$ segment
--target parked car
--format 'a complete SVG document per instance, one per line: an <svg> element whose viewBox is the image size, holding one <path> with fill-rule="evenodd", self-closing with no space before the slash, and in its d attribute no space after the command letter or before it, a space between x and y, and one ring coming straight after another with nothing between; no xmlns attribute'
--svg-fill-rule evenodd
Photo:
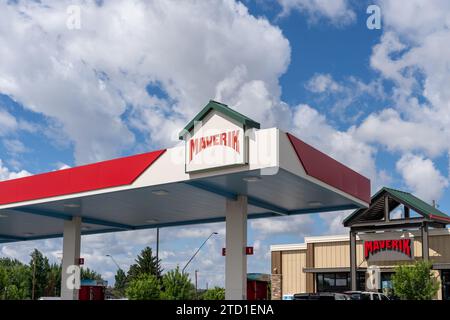
<svg viewBox="0 0 450 320"><path fill-rule="evenodd" d="M322 293L304 293L294 294L293 299L294 300L351 300L350 296L342 293L332 293L324 292Z"/></svg>
<svg viewBox="0 0 450 320"><path fill-rule="evenodd" d="M387 296L381 293L376 292L362 291L348 291L344 293L346 294L353 300L391 300Z"/></svg>

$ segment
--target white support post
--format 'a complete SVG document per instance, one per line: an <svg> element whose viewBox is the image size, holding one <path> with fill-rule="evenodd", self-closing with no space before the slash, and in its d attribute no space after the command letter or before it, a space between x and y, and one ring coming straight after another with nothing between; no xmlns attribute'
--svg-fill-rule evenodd
<svg viewBox="0 0 450 320"><path fill-rule="evenodd" d="M350 270L351 286L351 290L356 292L357 288L357 271L356 252L357 248L356 247L356 232L351 230L350 233Z"/></svg>
<svg viewBox="0 0 450 320"><path fill-rule="evenodd" d="M225 290L225 296L226 300L246 300L247 288L247 258L245 250L247 243L247 196L238 196L237 201L227 200L226 207L226 267Z"/></svg>
<svg viewBox="0 0 450 320"><path fill-rule="evenodd" d="M79 278L79 273L70 274L66 272L70 266L79 266L81 236L81 217L73 217L72 220L68 220L64 222L63 245L62 271L61 284L61 300L78 300L79 290L75 288L71 285L67 285L68 280L74 279L74 276Z"/></svg>

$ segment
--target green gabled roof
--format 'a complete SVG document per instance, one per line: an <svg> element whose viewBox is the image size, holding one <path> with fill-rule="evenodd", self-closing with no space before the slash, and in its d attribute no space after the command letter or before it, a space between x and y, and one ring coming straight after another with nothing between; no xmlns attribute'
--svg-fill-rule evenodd
<svg viewBox="0 0 450 320"><path fill-rule="evenodd" d="M386 193L397 199L405 204L415 211L421 214L426 218L436 220L444 221L448 223L450 222L450 217L446 214L429 204L410 193L394 189L393 188L383 187L373 197L372 195L371 203L373 203L379 199L379 197ZM354 211L354 212L344 219L343 224L346 225L346 223L361 213L367 210L366 208L362 208Z"/></svg>
<svg viewBox="0 0 450 320"><path fill-rule="evenodd" d="M384 189L389 193L401 200L412 208L416 209L426 216L428 219L431 216L438 217L450 220L450 217L441 211L410 193L386 187L382 189Z"/></svg>
<svg viewBox="0 0 450 320"><path fill-rule="evenodd" d="M366 208L359 208L352 212L350 215L343 219L343 225L345 226L347 222L360 213L368 209ZM371 197L371 204L378 199L379 196L385 191L385 187L381 189L376 193L376 194Z"/></svg>
<svg viewBox="0 0 450 320"><path fill-rule="evenodd" d="M186 133L191 131L194 126L195 122L201 121L206 117L209 112L214 110L225 115L238 122L242 124L247 128L255 128L259 129L261 125L257 122L228 107L227 105L217 102L211 99L208 104L197 114L195 118L188 123L185 128L181 131L179 135L179 139L182 140Z"/></svg>

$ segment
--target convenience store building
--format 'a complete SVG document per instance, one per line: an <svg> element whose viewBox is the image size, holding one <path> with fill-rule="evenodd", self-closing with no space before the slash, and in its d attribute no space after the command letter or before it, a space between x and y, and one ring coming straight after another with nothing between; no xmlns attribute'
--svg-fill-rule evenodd
<svg viewBox="0 0 450 320"><path fill-rule="evenodd" d="M379 270L378 276L370 280L376 282L374 288L388 293L391 288L391 277L396 266L400 264L410 264L414 261L424 259L432 262L434 273L441 285L436 298L450 300L450 229L446 228L446 224L450 223L450 218L441 211L419 199L412 194L388 188L383 188L374 196L368 209L358 209L344 220L344 226L351 228L348 234L311 237L304 237L304 243L297 244L271 245L272 277L272 299L287 298L296 293L341 292L352 290L368 290L368 279L372 270Z"/></svg>

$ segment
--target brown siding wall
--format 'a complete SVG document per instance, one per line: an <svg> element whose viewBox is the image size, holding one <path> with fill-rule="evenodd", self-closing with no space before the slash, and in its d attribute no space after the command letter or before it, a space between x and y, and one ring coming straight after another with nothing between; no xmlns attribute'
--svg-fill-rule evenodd
<svg viewBox="0 0 450 320"><path fill-rule="evenodd" d="M307 243L306 260L306 267L309 268L313 268L315 264L315 257L314 250L315 244L311 243ZM305 291L308 292L315 292L315 278L314 274L310 273L306 273L305 275L306 279L306 286Z"/></svg>
<svg viewBox="0 0 450 320"><path fill-rule="evenodd" d="M336 242L332 243L314 243L314 253L315 261L314 268L319 268L348 267L350 254L349 247L349 242Z"/></svg>
<svg viewBox="0 0 450 320"><path fill-rule="evenodd" d="M283 252L282 257L282 294L293 294L297 293L306 292L306 274L302 271L306 266L306 250L296 250L292 251L287 251Z"/></svg>
<svg viewBox="0 0 450 320"><path fill-rule="evenodd" d="M282 275L278 277L281 287L279 295L281 299L282 294L292 294L304 292L315 292L315 281L313 273L304 273L303 268L348 268L350 264L350 254L349 241L338 241L340 242L307 243L307 250L277 251L272 252L272 274L276 267ZM437 235L429 237L430 251L430 260L434 263L450 263L450 235ZM358 268L365 268L368 266L363 256L363 241L357 241L357 251L356 258ZM414 238L414 254L417 261L422 257L422 241L419 235ZM407 263L407 261L378 261L373 263L382 267L393 267L401 263Z"/></svg>

